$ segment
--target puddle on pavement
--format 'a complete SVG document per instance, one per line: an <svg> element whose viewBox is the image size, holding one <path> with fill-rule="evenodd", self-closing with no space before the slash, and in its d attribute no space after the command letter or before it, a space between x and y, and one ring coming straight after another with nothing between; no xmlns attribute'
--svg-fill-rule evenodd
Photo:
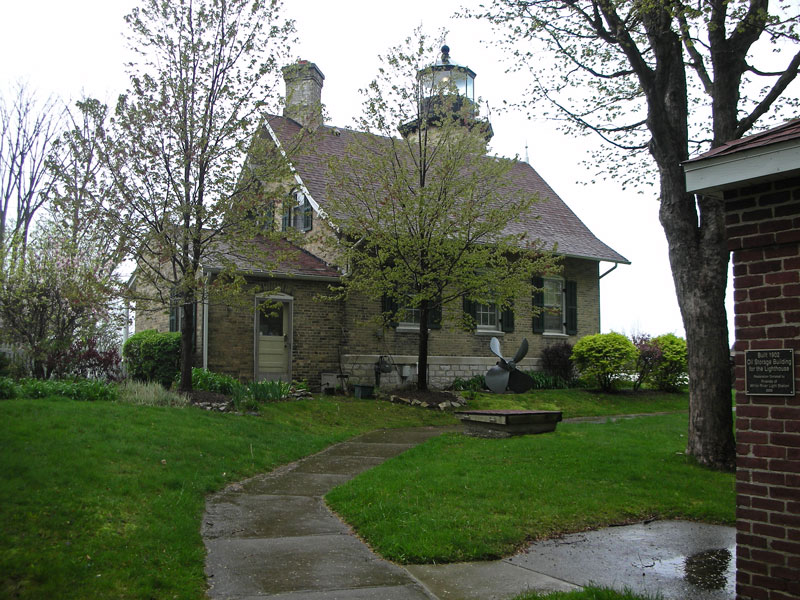
<svg viewBox="0 0 800 600"><path fill-rule="evenodd" d="M672 559L654 562L653 569L657 572L683 578L689 583L703 590L711 591L728 589L733 590L735 586L735 563L734 556L730 549L724 548L704 551L690 556L679 556Z"/></svg>

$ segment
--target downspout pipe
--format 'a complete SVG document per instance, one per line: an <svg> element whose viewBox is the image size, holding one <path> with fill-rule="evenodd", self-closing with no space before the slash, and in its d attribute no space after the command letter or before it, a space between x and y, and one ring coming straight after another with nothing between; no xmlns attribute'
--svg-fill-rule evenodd
<svg viewBox="0 0 800 600"><path fill-rule="evenodd" d="M612 267L598 277L598 282L607 275L609 274L616 269L619 265L619 263L614 263L613 267ZM602 331L600 316L600 312L598 309L598 331ZM598 289L599 291L599 286Z"/></svg>
<svg viewBox="0 0 800 600"><path fill-rule="evenodd" d="M614 263L614 266L599 276L598 279L599 280L603 278L607 275L609 274L616 269L619 265L619 263Z"/></svg>
<svg viewBox="0 0 800 600"><path fill-rule="evenodd" d="M208 287L210 276L208 273L206 276L206 284L203 291L203 328L202 353L203 369L208 370Z"/></svg>

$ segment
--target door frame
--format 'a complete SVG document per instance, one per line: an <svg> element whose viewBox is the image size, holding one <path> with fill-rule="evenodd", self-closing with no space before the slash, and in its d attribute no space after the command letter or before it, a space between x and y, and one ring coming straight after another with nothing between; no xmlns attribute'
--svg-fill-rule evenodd
<svg viewBox="0 0 800 600"><path fill-rule="evenodd" d="M259 311L258 306L265 300L270 300L283 303L287 316L287 332L285 332L287 345L287 359L286 372L287 382L291 382L292 378L292 370L293 362L292 358L293 346L293 309L294 297L281 292L256 294L254 297L253 310L254 323L253 324L253 359L254 363L253 380L259 382Z"/></svg>

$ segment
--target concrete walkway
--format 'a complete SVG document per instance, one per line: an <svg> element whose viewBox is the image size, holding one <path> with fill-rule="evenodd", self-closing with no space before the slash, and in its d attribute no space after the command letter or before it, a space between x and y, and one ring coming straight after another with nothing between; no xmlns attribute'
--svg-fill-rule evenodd
<svg viewBox="0 0 800 600"><path fill-rule="evenodd" d="M424 565L398 566L375 555L324 505L323 496L334 487L443 431L439 428L376 431L328 448L313 456L231 486L208 499L202 529L207 552L206 569L209 585L208 596L213 599L250 600L269 598L280 600L418 600L500 600L528 590L542 591L569 590L591 583L661 593L665 599L733 600L734 528L681 522L655 522L573 535L532 545L526 552L500 561L446 565Z"/></svg>

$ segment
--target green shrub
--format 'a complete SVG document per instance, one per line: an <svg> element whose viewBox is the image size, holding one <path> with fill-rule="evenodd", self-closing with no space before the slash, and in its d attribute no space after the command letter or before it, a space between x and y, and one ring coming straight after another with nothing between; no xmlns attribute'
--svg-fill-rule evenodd
<svg viewBox="0 0 800 600"><path fill-rule="evenodd" d="M166 389L159 383L155 382L142 382L130 380L119 386L118 401L130 404L148 406L165 406L180 407L188 404L188 399L186 395L179 394Z"/></svg>
<svg viewBox="0 0 800 600"><path fill-rule="evenodd" d="M161 333L154 330L146 330L131 336L123 346L123 356L126 362L129 376L138 381L153 381L161 383L165 388L169 387L179 369L181 339L179 332Z"/></svg>
<svg viewBox="0 0 800 600"><path fill-rule="evenodd" d="M572 354L572 358L582 375L595 381L601 390L607 392L613 391L618 381L625 378L637 356L637 350L631 341L621 334L613 332L606 334L597 334L584 337L575 344Z"/></svg>
<svg viewBox="0 0 800 600"><path fill-rule="evenodd" d="M106 401L115 400L117 396L117 387L113 384L98 380L54 380L24 379L19 381L17 389L17 396L25 398L42 398L54 396L60 396L79 401Z"/></svg>
<svg viewBox="0 0 800 600"><path fill-rule="evenodd" d="M291 384L281 381L261 381L259 382L252 382L246 385L251 397L257 402L262 402L277 401L281 400L289 395L291 391Z"/></svg>
<svg viewBox="0 0 800 600"><path fill-rule="evenodd" d="M571 387L570 382L565 381L562 377L541 371L525 371L532 378L534 383L532 389L566 389Z"/></svg>
<svg viewBox="0 0 800 600"><path fill-rule="evenodd" d="M242 387L238 380L229 375L212 372L202 368L192 368L192 388L196 390L200 390L218 393L226 395L232 395L237 387ZM178 373L173 381L177 384L179 382L180 374Z"/></svg>
<svg viewBox="0 0 800 600"><path fill-rule="evenodd" d="M11 360L9 356L4 352L0 350L0 377L8 377L11 373Z"/></svg>
<svg viewBox="0 0 800 600"><path fill-rule="evenodd" d="M232 400L234 407L237 412L245 412L258 411L259 405L258 401L255 400L250 390L247 386L240 386L234 390L232 396Z"/></svg>
<svg viewBox="0 0 800 600"><path fill-rule="evenodd" d="M562 341L557 343L547 346L541 351L542 366L544 373L551 376L557 377L568 385L575 379L575 366L571 357L573 349L573 345L565 341Z"/></svg>
<svg viewBox="0 0 800 600"><path fill-rule="evenodd" d="M486 389L484 375L476 375L467 379L455 378L449 388L456 391L469 391L478 392Z"/></svg>
<svg viewBox="0 0 800 600"><path fill-rule="evenodd" d="M688 381L687 371L688 367L687 360L687 348L685 340L672 334L665 334L652 339L653 344L659 348L661 355L651 371L648 380L653 386L662 391L672 392L679 391Z"/></svg>
<svg viewBox="0 0 800 600"><path fill-rule="evenodd" d="M0 377L0 400L5 399L9 399L17 397L17 386L14 381L10 378L6 377Z"/></svg>

